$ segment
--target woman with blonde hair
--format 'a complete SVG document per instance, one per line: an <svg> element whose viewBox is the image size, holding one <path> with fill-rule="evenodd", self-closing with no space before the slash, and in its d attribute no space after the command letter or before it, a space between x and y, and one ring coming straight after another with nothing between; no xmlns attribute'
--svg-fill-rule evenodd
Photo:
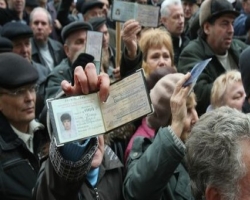
<svg viewBox="0 0 250 200"><path fill-rule="evenodd" d="M147 76L155 70L156 68L169 66L173 66L174 64L173 59L174 61L174 54L172 42L171 38L168 32L164 30L158 29L149 29L143 33L139 41L139 46L142 52L142 57L143 59L142 64L142 68L144 69L146 76Z"/></svg>
<svg viewBox="0 0 250 200"><path fill-rule="evenodd" d="M143 31L138 21L133 20L129 20L124 23L122 33L122 37L125 47L125 49L122 54L120 70L121 77L125 76L132 73L138 69L143 68L145 72L146 76L147 76L151 73L157 68L169 66L174 67L174 53L172 41L171 37L167 30L157 29L150 29Z"/></svg>
<svg viewBox="0 0 250 200"><path fill-rule="evenodd" d="M246 96L242 82L241 76L240 72L236 70L232 70L225 73L221 75L214 81L213 86L211 92L211 108L214 109L226 105L232 108L235 108L241 111Z"/></svg>

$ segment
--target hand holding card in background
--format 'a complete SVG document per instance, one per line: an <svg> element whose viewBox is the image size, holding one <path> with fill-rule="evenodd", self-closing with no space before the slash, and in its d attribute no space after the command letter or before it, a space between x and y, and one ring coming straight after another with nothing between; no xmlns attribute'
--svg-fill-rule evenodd
<svg viewBox="0 0 250 200"><path fill-rule="evenodd" d="M192 85L192 86L189 92L190 93L193 89L193 88L195 85L200 75L207 65L212 59L213 58L208 58L210 59L207 59L196 64L193 68L190 73L191 73L191 77L183 84L183 87L186 87L190 85L191 83Z"/></svg>

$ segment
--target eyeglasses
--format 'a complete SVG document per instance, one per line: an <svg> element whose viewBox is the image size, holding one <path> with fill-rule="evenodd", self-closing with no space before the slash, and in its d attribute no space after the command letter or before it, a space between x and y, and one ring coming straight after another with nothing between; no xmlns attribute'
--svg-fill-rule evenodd
<svg viewBox="0 0 250 200"><path fill-rule="evenodd" d="M25 96L28 91L31 93L36 93L38 91L39 87L39 85L35 84L33 85L32 85L16 89L17 90L9 90L2 92L0 92L0 94L4 94L12 96L20 97L21 96Z"/></svg>

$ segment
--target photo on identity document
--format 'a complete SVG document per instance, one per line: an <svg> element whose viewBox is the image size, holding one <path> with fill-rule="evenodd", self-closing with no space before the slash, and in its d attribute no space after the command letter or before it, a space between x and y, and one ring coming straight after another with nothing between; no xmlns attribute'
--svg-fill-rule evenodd
<svg viewBox="0 0 250 200"><path fill-rule="evenodd" d="M110 87L109 96L106 102L102 102L100 101L98 92L86 95L82 95L57 99L51 99L47 100L48 110L49 108L49 115L57 147L71 141L80 140L108 132L123 125L153 112L153 108L151 102L147 89L143 70L138 70L138 71L123 79L114 83ZM65 129L69 129L69 126L74 127L76 135L67 134Z"/></svg>
<svg viewBox="0 0 250 200"><path fill-rule="evenodd" d="M76 130L74 117L72 112L70 111L63 111L65 112L61 112L57 113L58 125L59 123L60 128L60 132L59 137L63 138L61 139L63 140L72 139L76 138L77 134L77 130Z"/></svg>

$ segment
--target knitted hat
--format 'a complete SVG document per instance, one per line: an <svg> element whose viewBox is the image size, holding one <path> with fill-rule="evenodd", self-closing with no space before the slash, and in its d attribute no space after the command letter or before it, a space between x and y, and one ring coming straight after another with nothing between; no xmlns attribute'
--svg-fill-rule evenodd
<svg viewBox="0 0 250 200"><path fill-rule="evenodd" d="M181 0L182 2L186 2L196 4L197 2L197 0Z"/></svg>
<svg viewBox="0 0 250 200"><path fill-rule="evenodd" d="M250 95L250 72L249 63L250 51L250 47L249 47L243 51L240 56L239 63L240 70L241 74L242 81L246 95L247 99Z"/></svg>
<svg viewBox="0 0 250 200"><path fill-rule="evenodd" d="M153 114L147 116L147 122L148 126L152 128L157 129L162 126L166 126L169 125L171 117L170 99L174 91L174 89L177 83L184 75L180 73L176 73L172 74L169 74L160 79L153 88L150 92L150 95L151 99L154 109L154 113L151 113Z"/></svg>
<svg viewBox="0 0 250 200"><path fill-rule="evenodd" d="M199 23L201 27L206 21L207 21L213 17L219 17L224 14L231 14L235 15L235 17L239 16L240 13L236 11L233 7L231 3L230 3L226 0L205 0L201 5L200 9L199 18Z"/></svg>

